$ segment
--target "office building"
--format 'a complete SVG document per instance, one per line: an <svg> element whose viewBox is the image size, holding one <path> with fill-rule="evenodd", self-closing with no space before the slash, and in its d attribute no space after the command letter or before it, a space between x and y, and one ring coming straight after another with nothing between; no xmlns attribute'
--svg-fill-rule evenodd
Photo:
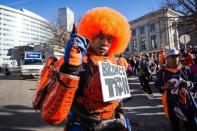
<svg viewBox="0 0 197 131"><path fill-rule="evenodd" d="M7 55L9 49L18 46L33 45L37 45L41 43L45 43L48 40L54 36L51 32L50 25L49 21L38 15L25 9L15 9L1 5L0 6L0 67L4 64L8 64L11 66L13 66L12 60L10 60L10 56Z"/></svg>
<svg viewBox="0 0 197 131"><path fill-rule="evenodd" d="M60 8L58 11L58 24L59 28L63 28L63 30L67 32L71 32L73 27L74 21L74 14L72 10L67 7L63 7L65 8Z"/></svg>

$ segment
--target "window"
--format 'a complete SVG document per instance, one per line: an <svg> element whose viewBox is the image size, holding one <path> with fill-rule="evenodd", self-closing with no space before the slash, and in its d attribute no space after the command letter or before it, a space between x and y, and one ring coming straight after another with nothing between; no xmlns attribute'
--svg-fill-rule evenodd
<svg viewBox="0 0 197 131"><path fill-rule="evenodd" d="M133 39L133 50L136 51L137 49L137 43L136 39Z"/></svg>
<svg viewBox="0 0 197 131"><path fill-rule="evenodd" d="M8 58L3 58L3 60L11 60Z"/></svg>
<svg viewBox="0 0 197 131"><path fill-rule="evenodd" d="M151 48L153 49L157 48L156 37L156 35L152 35L151 38Z"/></svg>
<svg viewBox="0 0 197 131"><path fill-rule="evenodd" d="M143 34L145 33L145 26L141 26L140 29L140 33Z"/></svg>
<svg viewBox="0 0 197 131"><path fill-rule="evenodd" d="M141 50L146 50L146 40L144 36L142 39L141 37Z"/></svg>
<svg viewBox="0 0 197 131"><path fill-rule="evenodd" d="M132 29L132 36L136 36L136 29Z"/></svg>
<svg viewBox="0 0 197 131"><path fill-rule="evenodd" d="M156 31L155 30L155 24L150 24L149 28L150 26L150 32Z"/></svg>

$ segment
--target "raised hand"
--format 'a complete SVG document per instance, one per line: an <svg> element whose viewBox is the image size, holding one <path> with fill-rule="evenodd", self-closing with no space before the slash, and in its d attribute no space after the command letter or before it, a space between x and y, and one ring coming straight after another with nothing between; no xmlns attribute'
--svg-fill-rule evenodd
<svg viewBox="0 0 197 131"><path fill-rule="evenodd" d="M85 55L87 48L88 44L88 40L82 36L78 34L73 34L68 42L65 48L65 51L64 62L70 65L74 66L78 66L82 63L84 55Z"/></svg>

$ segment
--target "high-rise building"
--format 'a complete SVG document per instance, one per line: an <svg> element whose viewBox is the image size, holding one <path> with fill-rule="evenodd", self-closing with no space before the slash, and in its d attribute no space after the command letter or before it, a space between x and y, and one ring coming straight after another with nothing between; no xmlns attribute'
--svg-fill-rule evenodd
<svg viewBox="0 0 197 131"><path fill-rule="evenodd" d="M40 16L34 13L24 9L15 9L1 5L0 6L0 66L2 66L2 64L6 64L13 65L12 60L10 60L10 56L7 55L9 49L14 47L15 46L21 46L33 44L36 45L41 43L45 43L48 40L53 37L53 35L50 28L50 24L47 20Z"/></svg>
<svg viewBox="0 0 197 131"><path fill-rule="evenodd" d="M58 25L59 27L64 29L65 31L70 32L71 32L73 27L74 21L74 14L72 10L67 7L63 7L65 8L60 8L58 11Z"/></svg>

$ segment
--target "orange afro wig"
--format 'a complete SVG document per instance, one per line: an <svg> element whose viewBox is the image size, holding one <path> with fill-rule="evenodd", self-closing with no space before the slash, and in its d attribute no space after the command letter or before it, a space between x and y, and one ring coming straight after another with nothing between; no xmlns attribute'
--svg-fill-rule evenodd
<svg viewBox="0 0 197 131"><path fill-rule="evenodd" d="M101 32L105 35L111 35L113 38L111 46L108 52L108 54L119 54L123 52L126 48L130 39L130 35L131 33L129 24L127 20L123 15L116 11L110 8L106 7L97 7L99 8L95 8L85 14L82 18L78 26L78 33L83 36L92 40Z"/></svg>

